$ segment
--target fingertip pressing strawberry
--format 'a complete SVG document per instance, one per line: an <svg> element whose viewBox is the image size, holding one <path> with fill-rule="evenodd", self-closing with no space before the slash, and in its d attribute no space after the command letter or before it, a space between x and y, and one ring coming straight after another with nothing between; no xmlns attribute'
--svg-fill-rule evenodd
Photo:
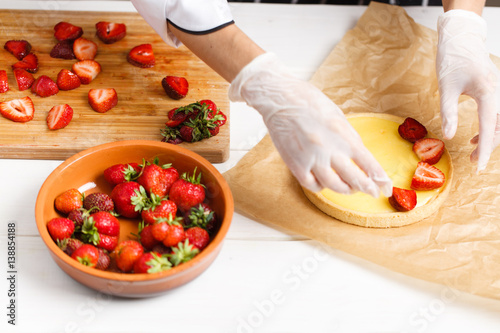
<svg viewBox="0 0 500 333"><path fill-rule="evenodd" d="M438 139L434 138L424 138L416 141L413 146L413 150L421 161L432 165L438 163L443 154L445 149L444 142Z"/></svg>
<svg viewBox="0 0 500 333"><path fill-rule="evenodd" d="M35 110L33 103L30 97L26 96L22 98L1 102L0 103L0 114L4 117L15 122L27 122L33 119Z"/></svg>
<svg viewBox="0 0 500 333"><path fill-rule="evenodd" d="M185 212L190 210L192 206L197 206L203 202L205 198L205 192L204 185L201 184L201 172L196 176L196 168L195 168L191 177L187 172L183 173L179 179L173 183L169 193L169 199L173 201L181 211Z"/></svg>
<svg viewBox="0 0 500 333"><path fill-rule="evenodd" d="M56 242L71 238L75 228L74 222L66 218L58 217L59 218L54 218L47 222L47 228L50 235L52 239Z"/></svg>
<svg viewBox="0 0 500 333"><path fill-rule="evenodd" d="M121 271L126 272L130 272L133 270L135 262L141 257L144 251L142 245L138 242L134 240L127 240L120 242L114 250L112 254L115 259L117 266Z"/></svg>
<svg viewBox="0 0 500 333"><path fill-rule="evenodd" d="M4 45L4 49L15 56L18 60L21 60L31 52L32 47L30 43L28 41L24 40L8 40Z"/></svg>
<svg viewBox="0 0 500 333"><path fill-rule="evenodd" d="M65 40L58 42L52 49L50 53L50 57L54 58L65 59L69 60L70 59L76 59L76 57L73 50L73 41L69 40Z"/></svg>
<svg viewBox="0 0 500 333"><path fill-rule="evenodd" d="M72 66L72 71L77 75L81 82L81 84L88 84L94 80L101 71L101 67L99 63L93 60L84 60L76 62Z"/></svg>
<svg viewBox="0 0 500 333"><path fill-rule="evenodd" d="M60 91L56 83L49 77L45 75L41 75L34 81L31 87L31 92L36 95L40 97L48 97L56 94Z"/></svg>
<svg viewBox="0 0 500 333"><path fill-rule="evenodd" d="M143 68L149 68L154 67L155 63L155 59L153 51L151 44L141 44L131 49L127 56L127 61L131 64L138 67Z"/></svg>
<svg viewBox="0 0 500 333"><path fill-rule="evenodd" d="M53 107L48 113L46 120L49 130L55 130L60 129L65 127L71 122L73 115L73 110L67 103L62 105L58 105Z"/></svg>
<svg viewBox="0 0 500 333"><path fill-rule="evenodd" d="M118 96L116 90L112 88L107 88L105 89L90 89L88 93L88 102L93 110L100 113L104 113L108 111L117 105L118 101Z"/></svg>
<svg viewBox="0 0 500 333"><path fill-rule="evenodd" d="M66 191L60 194L56 197L54 202L56 210L64 214L67 214L73 210L80 209L83 205L83 201L82 203L83 198L82 194L78 190L73 188Z"/></svg>
<svg viewBox="0 0 500 333"><path fill-rule="evenodd" d="M425 127L419 122L411 117L407 117L404 121L398 128L398 132L402 138L408 141L413 143L418 140L423 138L427 135L427 131Z"/></svg>
<svg viewBox="0 0 500 333"><path fill-rule="evenodd" d="M73 52L76 58L81 61L84 60L94 60L95 57L97 53L97 44L92 41L87 39L83 37L80 37L74 41L73 44Z"/></svg>
<svg viewBox="0 0 500 333"><path fill-rule="evenodd" d="M62 69L58 74L57 76L56 83L59 89L65 91L72 90L78 88L81 84L80 78L74 73L71 71L66 69Z"/></svg>
<svg viewBox="0 0 500 333"><path fill-rule="evenodd" d="M133 269L134 273L139 274L143 274L147 273L149 274L156 273L164 271L171 269L172 265L168 259L165 255L161 255L156 252L144 252L135 263Z"/></svg>
<svg viewBox="0 0 500 333"><path fill-rule="evenodd" d="M59 41L68 40L72 41L75 40L83 35L83 29L70 23L62 21L62 22L57 23L54 27L54 37Z"/></svg>
<svg viewBox="0 0 500 333"><path fill-rule="evenodd" d="M0 93L4 93L8 91L9 89L8 79L7 72L4 70L0 70Z"/></svg>
<svg viewBox="0 0 500 333"><path fill-rule="evenodd" d="M35 80L32 74L27 71L23 69L14 69L13 71L19 91L23 91L29 89L33 84Z"/></svg>
<svg viewBox="0 0 500 333"><path fill-rule="evenodd" d="M434 166L422 161L417 163L417 167L411 181L411 188L415 190L431 190L439 188L444 185L445 181L445 176L443 172Z"/></svg>
<svg viewBox="0 0 500 333"><path fill-rule="evenodd" d="M71 257L76 260L80 263L86 266L93 268L96 266L99 260L99 253L98 249L94 246L90 244L85 244L80 247L74 251Z"/></svg>
<svg viewBox="0 0 500 333"><path fill-rule="evenodd" d="M188 93L189 88L189 84L187 80L183 77L171 76L166 76L161 81L163 89L164 89L166 94L171 98L175 100L179 100L185 97Z"/></svg>
<svg viewBox="0 0 500 333"><path fill-rule="evenodd" d="M36 73L38 70L38 59L36 55L32 53L31 53L27 55L22 59L11 66L13 70L18 69L23 69L31 73Z"/></svg>
<svg viewBox="0 0 500 333"><path fill-rule="evenodd" d="M122 23L116 23L101 21L95 24L96 30L96 34L99 39L106 44L111 44L116 42L122 39L126 36L126 25Z"/></svg>
<svg viewBox="0 0 500 333"><path fill-rule="evenodd" d="M404 212L409 211L415 208L417 203L417 199L416 192L413 190L404 189L395 187L393 187L393 191L392 196L388 198L389 202L393 208L399 211Z"/></svg>

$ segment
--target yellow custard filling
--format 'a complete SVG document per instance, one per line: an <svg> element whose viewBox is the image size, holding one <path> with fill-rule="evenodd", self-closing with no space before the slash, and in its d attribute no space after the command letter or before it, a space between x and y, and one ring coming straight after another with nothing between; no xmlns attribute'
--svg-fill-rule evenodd
<svg viewBox="0 0 500 333"><path fill-rule="evenodd" d="M411 181L419 159L412 150L413 144L401 138L398 132L398 126L401 124L391 120L372 117L349 117L348 120L354 128L360 135L365 145L381 165L393 182L393 186L406 189L410 189ZM367 194L359 192L351 195L345 195L337 193L328 189L325 189L320 192L324 197L336 204L351 210L369 213L380 213L395 212L394 208L389 203L387 197L382 195L378 198L374 198ZM424 205L437 196L444 186L438 189L427 191L416 191L417 197L417 207ZM435 166L445 174L446 179L448 179L450 163L448 154L443 154L442 158Z"/></svg>

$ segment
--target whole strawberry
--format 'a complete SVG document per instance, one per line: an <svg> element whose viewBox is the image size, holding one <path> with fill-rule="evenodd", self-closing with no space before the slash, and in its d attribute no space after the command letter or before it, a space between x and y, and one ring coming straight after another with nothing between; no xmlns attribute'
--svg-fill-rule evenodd
<svg viewBox="0 0 500 333"><path fill-rule="evenodd" d="M205 197L205 191L204 187L201 183L201 171L196 177L196 167L191 177L188 173L183 173L179 179L173 183L169 193L169 197L177 206L180 210L184 212L189 211L191 207L196 206L200 204L204 201Z"/></svg>
<svg viewBox="0 0 500 333"><path fill-rule="evenodd" d="M139 230L138 232L139 240L142 246L147 250L152 250L155 246L156 245L160 243L160 241L156 240L153 235L152 231L153 227L153 225L145 225L142 221L139 225Z"/></svg>
<svg viewBox="0 0 500 333"><path fill-rule="evenodd" d="M164 174L164 180L167 191L167 193L169 193L172 185L175 181L179 179L179 173L177 169L170 164L168 164L162 166Z"/></svg>
<svg viewBox="0 0 500 333"><path fill-rule="evenodd" d="M84 265L90 267L94 267L97 265L99 258L99 253L98 249L94 246L89 244L85 244L80 247L74 251L71 257L79 262Z"/></svg>
<svg viewBox="0 0 500 333"><path fill-rule="evenodd" d="M152 225L152 234L154 238L158 241L162 242L167 247L176 245L185 239L183 224L182 226L182 217L176 217L170 214L168 218L160 218L156 220L155 224Z"/></svg>
<svg viewBox="0 0 500 333"><path fill-rule="evenodd" d="M83 197L81 193L76 189L69 189L56 197L55 202L55 208L60 212L64 214L68 214L72 210L81 208L83 204L82 201Z"/></svg>
<svg viewBox="0 0 500 333"><path fill-rule="evenodd" d="M197 206L193 206L184 216L184 223L186 227L198 226L210 232L214 231L216 224L216 218L215 213L209 205L205 203L201 203L201 204Z"/></svg>
<svg viewBox="0 0 500 333"><path fill-rule="evenodd" d="M155 164L148 163L143 166L141 175L135 180L141 185L142 185L148 194L154 194L160 197L164 197L167 193L166 184L164 180L164 171L160 166Z"/></svg>
<svg viewBox="0 0 500 333"><path fill-rule="evenodd" d="M177 208L176 204L172 201L165 198L161 198L153 194L149 203L141 212L141 216L143 220L146 224L154 224L157 219L162 218L167 218L170 216L175 216L177 212Z"/></svg>
<svg viewBox="0 0 500 333"><path fill-rule="evenodd" d="M72 221L66 218L52 218L47 224L47 228L50 235L53 240L57 242L71 237L75 229L75 225Z"/></svg>
<svg viewBox="0 0 500 333"><path fill-rule="evenodd" d="M143 254L144 250L140 243L134 240L126 240L119 243L113 252L113 256L119 269L124 272L128 272L132 271L135 263L141 256Z"/></svg>
<svg viewBox="0 0 500 333"><path fill-rule="evenodd" d="M72 256L73 252L84 244L81 240L74 238L67 238L60 241L58 241L58 245L64 252L70 256Z"/></svg>
<svg viewBox="0 0 500 333"><path fill-rule="evenodd" d="M135 218L139 217L141 212L145 205L147 199L147 195L144 188L138 183L133 181L123 183L119 184L114 187L111 193L111 197L114 203L115 207L115 211L122 216L129 218Z"/></svg>
<svg viewBox="0 0 500 333"><path fill-rule="evenodd" d="M184 241L186 237L184 227L180 224L171 224L169 228L166 236L163 240L162 242L165 246L170 247L175 246L180 243Z"/></svg>
<svg viewBox="0 0 500 333"><path fill-rule="evenodd" d="M188 239L190 244L194 245L193 246L201 251L202 250L207 246L210 240L209 234L208 233L205 229L198 227L190 227L192 228L188 228L185 232L186 239Z"/></svg>
<svg viewBox="0 0 500 333"><path fill-rule="evenodd" d="M109 212L101 211L90 215L89 219L86 219L82 227L82 238L84 242L93 244L110 252L114 250L118 243L118 239L120 231L120 224L117 218L112 215Z"/></svg>
<svg viewBox="0 0 500 333"><path fill-rule="evenodd" d="M83 207L88 210L107 211L114 211L114 205L113 201L110 196L105 193L92 193L84 198L83 203Z"/></svg>
<svg viewBox="0 0 500 333"><path fill-rule="evenodd" d="M150 273L148 274L155 273L164 271L170 269L172 265L165 256L163 256L158 253L154 252L146 252L141 255L134 265L133 271L138 274L145 273Z"/></svg>
<svg viewBox="0 0 500 333"><path fill-rule="evenodd" d="M69 212L67 218L71 220L75 223L75 227L80 229L84 222L85 218L87 218L90 216L91 212L83 208L78 208L80 209L75 209Z"/></svg>
<svg viewBox="0 0 500 333"><path fill-rule="evenodd" d="M111 260L110 255L104 249L98 248L99 255L98 260L96 264L95 268L101 270L105 270L110 266Z"/></svg>
<svg viewBox="0 0 500 333"><path fill-rule="evenodd" d="M126 164L117 164L112 166L105 169L103 174L106 181L114 186L118 184L122 183L136 179L138 175L141 170L141 168L138 163L130 163Z"/></svg>

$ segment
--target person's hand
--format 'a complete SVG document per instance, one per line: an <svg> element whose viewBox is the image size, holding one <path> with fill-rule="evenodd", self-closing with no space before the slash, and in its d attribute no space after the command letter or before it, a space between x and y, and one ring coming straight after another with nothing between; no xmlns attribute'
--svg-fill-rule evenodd
<svg viewBox="0 0 500 333"><path fill-rule="evenodd" d="M482 171L486 167L492 151L500 142L500 118L497 114L500 110L500 75L498 69L491 60L485 44L487 30L485 21L479 15L470 11L456 9L445 12L438 20L438 30L439 40L437 50L436 69L439 86L443 135L445 139L452 139L456 133L458 122L458 99L461 94L465 94L473 98L476 102L478 107L479 127L479 135L473 138L470 142L478 145L471 155L471 161L477 162L477 172Z"/></svg>
<svg viewBox="0 0 500 333"><path fill-rule="evenodd" d="M362 191L377 198L381 190L385 196L392 196L392 183L383 169L363 144L361 138L348 122L343 113L335 104L318 89L311 84L291 76L274 54L266 53L256 58L242 70L231 83L229 95L232 101L244 101L255 109L262 115L274 144L290 170L302 186L315 192L328 188L340 193L349 194L355 191Z"/></svg>

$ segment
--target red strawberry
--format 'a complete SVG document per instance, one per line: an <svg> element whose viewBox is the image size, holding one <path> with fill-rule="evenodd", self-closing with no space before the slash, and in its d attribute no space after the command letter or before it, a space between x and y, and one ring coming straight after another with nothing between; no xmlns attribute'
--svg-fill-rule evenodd
<svg viewBox="0 0 500 333"><path fill-rule="evenodd" d="M408 141L413 143L418 140L423 138L427 135L427 131L425 127L415 119L408 117L404 121L398 128L398 132L402 138Z"/></svg>
<svg viewBox="0 0 500 333"><path fill-rule="evenodd" d="M73 210L81 208L83 204L82 203L83 195L76 189L72 188L58 195L55 199L54 204L56 209L63 214L67 214Z"/></svg>
<svg viewBox="0 0 500 333"><path fill-rule="evenodd" d="M61 241L57 241L58 245L67 255L72 256L73 252L84 244L81 240L74 238L66 238Z"/></svg>
<svg viewBox="0 0 500 333"><path fill-rule="evenodd" d="M164 197L167 193L166 185L164 179L164 173L163 169L159 166L155 164L147 163L149 164L144 165L141 174L136 181L141 185L142 185L148 194L154 194L160 197Z"/></svg>
<svg viewBox="0 0 500 333"><path fill-rule="evenodd" d="M146 224L154 224L157 218L168 218L170 214L171 216L175 216L177 212L177 207L173 201L159 198L159 197L153 194L152 197L151 204L146 206L141 212L141 216L143 220Z"/></svg>
<svg viewBox="0 0 500 333"><path fill-rule="evenodd" d="M56 83L59 89L62 90L66 91L78 88L81 84L79 77L74 73L71 71L66 69L62 69L58 74L57 78Z"/></svg>
<svg viewBox="0 0 500 333"><path fill-rule="evenodd" d="M163 166L164 180L166 188L167 193L169 193L172 185L175 181L179 179L179 173L177 169L168 164Z"/></svg>
<svg viewBox="0 0 500 333"><path fill-rule="evenodd" d="M163 240L162 242L165 246L170 247L175 246L180 243L184 241L186 237L185 233L184 228L181 224L171 224L169 228L166 236Z"/></svg>
<svg viewBox="0 0 500 333"><path fill-rule="evenodd" d="M143 68L147 68L154 67L155 63L155 58L153 53L152 44L141 44L131 49L127 57L127 61L133 65L139 67Z"/></svg>
<svg viewBox="0 0 500 333"><path fill-rule="evenodd" d="M168 112L168 119L165 125L169 127L175 127L179 125L184 122L187 118L187 114L183 112L174 112L179 109L178 108L174 108Z"/></svg>
<svg viewBox="0 0 500 333"><path fill-rule="evenodd" d="M41 97L48 97L56 94L60 91L56 83L49 77L45 75L41 75L41 76L37 78L34 82L31 87L31 92Z"/></svg>
<svg viewBox="0 0 500 333"><path fill-rule="evenodd" d="M114 23L101 21L101 22L96 23L95 28L96 26L96 34L98 38L106 44L111 44L116 42L122 39L126 36L126 25L121 23Z"/></svg>
<svg viewBox="0 0 500 333"><path fill-rule="evenodd" d="M443 172L434 166L429 164L425 162L418 162L417 167L413 176L411 184L411 188L415 190L430 190L440 188L444 184L445 180L445 176Z"/></svg>
<svg viewBox="0 0 500 333"><path fill-rule="evenodd" d="M29 53L31 54L26 55L22 60L12 65L12 69L14 70L19 68L20 69L24 69L29 72L32 73L36 73L38 70L38 58L33 53Z"/></svg>
<svg viewBox="0 0 500 333"><path fill-rule="evenodd" d="M115 89L111 88L105 89L90 89L88 93L88 101L93 110L100 113L104 113L108 111L117 105L118 99Z"/></svg>
<svg viewBox="0 0 500 333"><path fill-rule="evenodd" d="M417 202L417 198L415 190L410 190L393 187L393 191L392 196L388 198L389 202L396 210L401 211L409 211L415 208Z"/></svg>
<svg viewBox="0 0 500 333"><path fill-rule="evenodd" d="M97 53L97 44L92 41L87 39L83 37L80 37L73 42L73 52L77 59L81 61L82 60L93 60L95 57Z"/></svg>
<svg viewBox="0 0 500 333"><path fill-rule="evenodd" d="M83 35L83 30L81 27L75 26L67 22L60 22L54 26L54 36L58 41L67 40L75 40L81 36Z"/></svg>
<svg viewBox="0 0 500 333"><path fill-rule="evenodd" d="M175 202L178 208L183 211L189 211L192 206L197 206L203 202L205 198L205 191L204 186L200 183L201 179L201 172L196 178L196 167L191 178L188 173L184 173L178 180L174 182L170 190L169 195L169 199Z"/></svg>
<svg viewBox="0 0 500 333"><path fill-rule="evenodd" d="M187 240L188 239L190 244L201 251L202 250L207 246L210 240L209 234L208 233L205 229L198 227L190 227L192 228L188 228L185 232L185 236Z"/></svg>
<svg viewBox="0 0 500 333"><path fill-rule="evenodd" d="M189 85L187 80L183 77L170 76L166 76L161 81L163 88L168 96L173 99L178 100L184 98L187 94L189 89Z"/></svg>
<svg viewBox="0 0 500 333"><path fill-rule="evenodd" d="M139 240L142 246L147 250L152 250L159 242L159 241L155 239L152 232L153 228L153 225L145 225L144 227L144 223L140 223L139 226Z"/></svg>
<svg viewBox="0 0 500 333"><path fill-rule="evenodd" d="M425 139L420 139L415 142L413 146L413 150L417 155L421 161L426 162L432 165L437 163L440 159L444 152L445 147L444 142L438 139L432 138L423 138Z"/></svg>
<svg viewBox="0 0 500 333"><path fill-rule="evenodd" d="M5 70L0 70L0 93L4 93L8 91L9 89L9 87L7 73Z"/></svg>
<svg viewBox="0 0 500 333"><path fill-rule="evenodd" d="M79 262L84 265L90 267L95 267L97 264L99 260L99 253L98 249L94 246L89 244L85 244L80 247L74 251L71 257Z"/></svg>
<svg viewBox="0 0 500 333"><path fill-rule="evenodd" d="M75 59L76 57L73 50L73 41L69 40L65 40L58 42L52 49L50 53L50 57L54 58L67 59Z"/></svg>
<svg viewBox="0 0 500 333"><path fill-rule="evenodd" d="M136 182L132 181L127 182L118 184L113 189L111 193L111 197L115 205L115 209L117 213L125 217L131 218L135 218L139 217L142 209L146 205L147 196L146 192L142 186Z"/></svg>
<svg viewBox="0 0 500 333"><path fill-rule="evenodd" d="M84 221L92 213L82 208L78 208L80 209L75 209L69 212L67 216L67 218L73 221L77 227L81 227L83 225Z"/></svg>
<svg viewBox="0 0 500 333"><path fill-rule="evenodd" d="M93 60L82 60L84 61L79 61L73 64L72 70L79 78L82 84L88 84L96 78L101 71L101 67L99 63Z"/></svg>
<svg viewBox="0 0 500 333"><path fill-rule="evenodd" d="M30 43L28 41L24 40L8 40L4 45L5 50L6 50L15 56L18 60L22 60L24 57L30 53L32 47Z"/></svg>
<svg viewBox="0 0 500 333"><path fill-rule="evenodd" d="M62 105L58 105L53 107L49 112L46 119L49 130L55 130L60 129L65 127L69 124L72 119L73 115L73 110L67 103Z"/></svg>
<svg viewBox="0 0 500 333"><path fill-rule="evenodd" d="M216 225L216 218L215 213L209 205L205 203L201 203L201 204L197 206L193 206L189 211L185 213L184 218L184 222L185 226L190 226L188 227L196 226L200 227L207 230L207 231L211 232L215 229Z"/></svg>
<svg viewBox="0 0 500 333"><path fill-rule="evenodd" d="M219 127L224 125L226 123L227 119L227 117L222 111L218 110L215 117L219 118L216 120L215 120L214 124ZM218 116L220 117L217 117Z"/></svg>
<svg viewBox="0 0 500 333"><path fill-rule="evenodd" d="M126 240L119 243L113 252L114 257L118 268L124 272L129 272L133 270L135 262L141 257L144 251L142 245L138 242L134 240Z"/></svg>
<svg viewBox="0 0 500 333"><path fill-rule="evenodd" d="M105 169L103 173L105 180L109 183L114 186L118 184L126 182L135 179L141 170L141 167L136 163L130 163L126 164L117 164L112 166Z"/></svg>
<svg viewBox="0 0 500 333"><path fill-rule="evenodd" d="M23 69L14 69L14 74L18 87L19 91L23 91L29 89L32 85L35 80L32 74Z"/></svg>
<svg viewBox="0 0 500 333"><path fill-rule="evenodd" d="M47 224L48 231L54 241L61 241L71 237L75 229L74 222L66 218L58 218L54 218L50 220Z"/></svg>
<svg viewBox="0 0 500 333"><path fill-rule="evenodd" d="M110 256L109 255L104 249L98 248L99 256L97 263L95 267L97 269L101 270L105 270L110 266L111 260Z"/></svg>
<svg viewBox="0 0 500 333"><path fill-rule="evenodd" d="M154 273L161 272L170 269L172 265L165 256L160 255L159 253L153 252L147 252L142 254L142 256L135 262L133 270L135 274Z"/></svg>
<svg viewBox="0 0 500 333"><path fill-rule="evenodd" d="M151 231L154 239L158 241L162 242L165 237L167 236L170 226L167 222L163 221L158 221L158 222L152 225L152 229Z"/></svg>
<svg viewBox="0 0 500 333"><path fill-rule="evenodd" d="M117 218L112 215L108 212L100 211L99 212L91 214L89 218L85 220L82 229L82 238L84 242L93 244L108 251L112 251L118 245L118 238L120 231L120 224Z"/></svg>
<svg viewBox="0 0 500 333"><path fill-rule="evenodd" d="M94 209L98 211L114 211L114 205L113 201L109 195L105 193L92 193L84 197L83 203L83 207L88 210Z"/></svg>
<svg viewBox="0 0 500 333"><path fill-rule="evenodd" d="M218 110L216 105L213 101L209 100L202 100L198 102L201 105L205 105L209 111L208 114L208 119L210 119L214 117L217 113Z"/></svg>
<svg viewBox="0 0 500 333"><path fill-rule="evenodd" d="M184 141L189 142L193 142L198 141L201 139L199 131L196 127L185 125L184 125L180 127L179 132L180 136Z"/></svg>
<svg viewBox="0 0 500 333"><path fill-rule="evenodd" d="M22 98L3 102L0 103L0 114L4 117L13 121L18 122L26 122L31 120L34 116L34 106L32 100L27 96Z"/></svg>
<svg viewBox="0 0 500 333"><path fill-rule="evenodd" d="M210 134L210 136L215 136L219 133L220 129L220 127L218 126L212 128L208 128L208 130Z"/></svg>
<svg viewBox="0 0 500 333"><path fill-rule="evenodd" d="M174 266L178 266L179 264L187 262L193 258L199 253L199 249L194 246L190 244L189 239L186 238L184 242L181 242L172 248L172 253L167 256L169 256L169 260Z"/></svg>

